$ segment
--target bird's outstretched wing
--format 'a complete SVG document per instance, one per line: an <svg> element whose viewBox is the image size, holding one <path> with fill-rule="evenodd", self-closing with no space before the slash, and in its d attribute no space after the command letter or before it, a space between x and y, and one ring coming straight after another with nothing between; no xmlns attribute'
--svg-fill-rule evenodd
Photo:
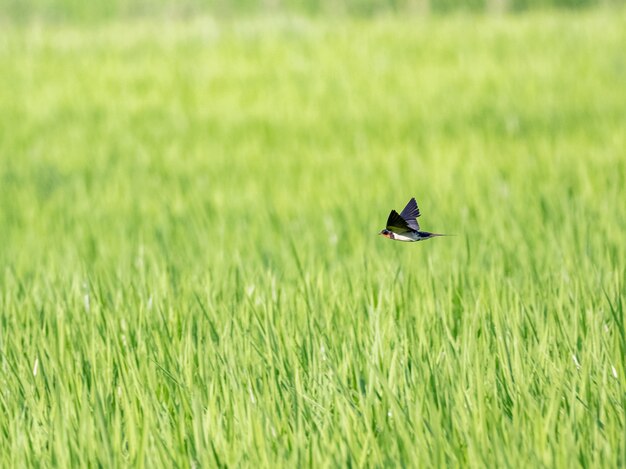
<svg viewBox="0 0 626 469"><path fill-rule="evenodd" d="M407 226L413 230L417 231L420 229L416 218L420 216L420 212L416 202L415 198L411 198L403 210L400 215L405 221Z"/></svg>
<svg viewBox="0 0 626 469"><path fill-rule="evenodd" d="M406 220L394 210L392 210L389 215L386 226L386 229L392 231L396 233L402 233L411 231L411 229L408 225Z"/></svg>

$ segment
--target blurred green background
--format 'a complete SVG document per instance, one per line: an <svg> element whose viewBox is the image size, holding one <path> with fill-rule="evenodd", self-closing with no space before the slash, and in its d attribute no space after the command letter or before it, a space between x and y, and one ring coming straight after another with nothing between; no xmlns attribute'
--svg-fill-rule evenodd
<svg viewBox="0 0 626 469"><path fill-rule="evenodd" d="M4 0L0 5L0 15L12 19L44 18L51 20L99 20L124 17L141 17L157 15L173 17L187 17L203 14L214 14L220 16L226 16L289 13L321 16L330 15L366 17L383 14L425 14L430 13L441 14L457 12L491 13L520 12L535 9L577 9L601 6L614 6L623 4L621 0L178 0L121 0L99 1L63 0Z"/></svg>
<svg viewBox="0 0 626 469"><path fill-rule="evenodd" d="M235 2L4 2L0 3L0 452L1 467L507 467L626 467L626 335L624 326L626 158L626 9L617 2ZM423 229L457 235L415 244L395 243L377 236L392 208L400 210L413 195L421 206Z"/></svg>

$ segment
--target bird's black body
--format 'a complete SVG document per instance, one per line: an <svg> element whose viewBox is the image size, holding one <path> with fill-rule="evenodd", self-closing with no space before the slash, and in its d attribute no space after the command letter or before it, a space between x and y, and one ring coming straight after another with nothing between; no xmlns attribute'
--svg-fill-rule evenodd
<svg viewBox="0 0 626 469"><path fill-rule="evenodd" d="M420 215L420 211L414 198L411 199L399 215L394 209L390 212L385 229L380 232L380 234L390 239L399 241L412 242L418 241L444 235L425 231L421 231L417 219Z"/></svg>

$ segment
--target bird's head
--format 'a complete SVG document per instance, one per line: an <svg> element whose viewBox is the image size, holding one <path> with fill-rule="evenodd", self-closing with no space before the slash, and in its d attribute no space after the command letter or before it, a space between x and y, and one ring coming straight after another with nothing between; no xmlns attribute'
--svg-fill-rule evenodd
<svg viewBox="0 0 626 469"><path fill-rule="evenodd" d="M381 235L387 238L390 238L391 240L391 232L389 230L385 229L384 229L378 233Z"/></svg>

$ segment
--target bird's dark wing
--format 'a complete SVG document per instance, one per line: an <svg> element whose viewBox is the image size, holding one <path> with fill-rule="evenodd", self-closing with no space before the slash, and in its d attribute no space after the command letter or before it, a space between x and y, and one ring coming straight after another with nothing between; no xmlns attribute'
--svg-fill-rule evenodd
<svg viewBox="0 0 626 469"><path fill-rule="evenodd" d="M400 215L406 222L406 223L410 229L417 231L420 229L416 218L420 216L420 212L416 202L415 198L411 198L407 205L403 210Z"/></svg>
<svg viewBox="0 0 626 469"><path fill-rule="evenodd" d="M402 233L411 231L411 229L408 225L405 219L400 216L395 210L392 210L387 220L386 229L398 233Z"/></svg>

